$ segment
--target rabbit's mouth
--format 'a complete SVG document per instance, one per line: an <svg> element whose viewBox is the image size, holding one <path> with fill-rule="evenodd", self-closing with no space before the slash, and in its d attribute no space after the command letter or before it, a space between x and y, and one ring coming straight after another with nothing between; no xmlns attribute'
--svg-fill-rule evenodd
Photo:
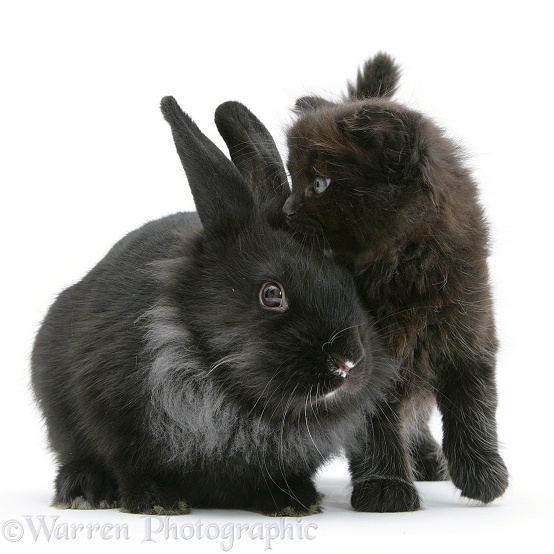
<svg viewBox="0 0 554 554"><path fill-rule="evenodd" d="M357 362L353 362L349 360L341 361L343 360L335 360L331 369L330 370L333 376L339 378L339 380L333 379L334 382L332 388L319 396L318 400L323 401L329 400L335 397L339 391L345 384L347 382L350 375L350 370L354 368L357 364Z"/></svg>
<svg viewBox="0 0 554 554"><path fill-rule="evenodd" d="M347 377L350 371L357 363L349 360L344 361L336 360L337 367L333 371L334 374L340 377L345 378Z"/></svg>
<svg viewBox="0 0 554 554"><path fill-rule="evenodd" d="M325 403L330 400L334 400L338 397L341 390L344 386L348 376L346 375L341 377L341 382L338 382L331 390L327 390L327 392L323 392L317 397L316 401L317 403L321 402ZM338 376L338 372L333 374Z"/></svg>

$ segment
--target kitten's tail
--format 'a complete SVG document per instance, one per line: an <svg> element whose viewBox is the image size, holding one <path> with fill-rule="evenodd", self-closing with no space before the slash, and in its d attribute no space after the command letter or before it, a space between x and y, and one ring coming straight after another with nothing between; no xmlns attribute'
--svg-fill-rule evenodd
<svg viewBox="0 0 554 554"><path fill-rule="evenodd" d="M372 58L366 61L362 69L358 70L357 79L355 84L350 82L347 83L347 100L351 100L380 97L391 97L396 91L400 74L400 70L392 57L385 53L379 52Z"/></svg>

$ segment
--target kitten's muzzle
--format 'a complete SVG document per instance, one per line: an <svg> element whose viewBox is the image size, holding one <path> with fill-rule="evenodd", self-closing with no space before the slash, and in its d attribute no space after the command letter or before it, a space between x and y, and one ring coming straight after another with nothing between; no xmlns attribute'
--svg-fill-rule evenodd
<svg viewBox="0 0 554 554"><path fill-rule="evenodd" d="M287 219L289 219L293 218L296 214L296 210L294 198L290 195L284 204L282 210L285 215Z"/></svg>

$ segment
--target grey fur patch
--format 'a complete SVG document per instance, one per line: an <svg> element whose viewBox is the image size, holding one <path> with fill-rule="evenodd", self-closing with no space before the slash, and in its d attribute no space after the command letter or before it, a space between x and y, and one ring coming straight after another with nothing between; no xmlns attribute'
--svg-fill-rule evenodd
<svg viewBox="0 0 554 554"><path fill-rule="evenodd" d="M306 400L306 413L299 416L296 424L279 426L260 417L253 417L224 393L210 377L210 369L196 352L189 333L183 326L176 308L160 304L154 307L144 316L147 322L146 351L151 360L148 378L150 397L149 425L152 436L164 453L168 466L185 467L192 463L208 459L212 461L235 456L246 464L267 465L279 453L279 467L303 467L306 460L313 457L314 448L320 454L323 462L337 453L337 446L350 440L362 423L363 413L354 414L342 425L332 427L325 424L325 416L310 418L312 408ZM239 365L244 354L240 351L233 355L233 361Z"/></svg>
<svg viewBox="0 0 554 554"><path fill-rule="evenodd" d="M151 395L151 411L150 424L153 437L161 443L169 448L169 458L187 464L188 458L209 457L217 456L230 446L221 438L226 436L229 430L235 427L239 417L238 410L229 402L225 400L225 396L209 378L209 369L195 352L191 344L190 335L178 321L177 309L165 306L157 306L148 313L149 323L147 337L148 348L153 356L149 376L149 384ZM255 437L245 435L243 427L239 426L238 432L234 439L235 447L239 450L243 444L251 444Z"/></svg>

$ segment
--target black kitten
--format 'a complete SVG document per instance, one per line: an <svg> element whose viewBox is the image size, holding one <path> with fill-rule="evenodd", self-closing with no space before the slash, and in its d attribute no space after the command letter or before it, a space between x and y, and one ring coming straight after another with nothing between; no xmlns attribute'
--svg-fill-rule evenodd
<svg viewBox="0 0 554 554"><path fill-rule="evenodd" d="M498 451L495 415L497 400L495 381L495 359L497 344L487 263L488 247L487 224L477 197L477 188L455 144L425 116L390 100L397 86L399 70L391 58L381 53L366 63L355 84L348 84L348 97L338 105L317 97L306 97L297 101L297 119L288 131L289 169L292 179L292 193L284 207L289 226L302 242L309 238L352 272L366 309L377 318L378 328L392 355L401 363L403 380L378 415L368 418L371 450L349 463L355 485L351 502L358 511L400 511L417 509L420 503L413 479L434 480L450 477L464 496L488 503L503 494L508 484L508 473ZM444 456L429 431L428 421L435 400L442 414Z"/></svg>

